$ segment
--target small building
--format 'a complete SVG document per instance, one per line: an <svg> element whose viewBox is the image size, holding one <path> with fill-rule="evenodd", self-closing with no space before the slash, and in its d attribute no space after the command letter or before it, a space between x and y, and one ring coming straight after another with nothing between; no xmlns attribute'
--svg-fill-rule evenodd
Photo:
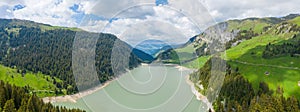
<svg viewBox="0 0 300 112"><path fill-rule="evenodd" d="M265 74L266 75L270 75L270 72L266 71Z"/></svg>

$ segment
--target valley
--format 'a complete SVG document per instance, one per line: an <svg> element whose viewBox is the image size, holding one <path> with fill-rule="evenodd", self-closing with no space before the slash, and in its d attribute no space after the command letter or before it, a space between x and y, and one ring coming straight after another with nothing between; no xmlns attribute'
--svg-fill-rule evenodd
<svg viewBox="0 0 300 112"><path fill-rule="evenodd" d="M299 111L300 89L299 85L300 77L299 43L300 37L300 15L292 14L282 17L248 18L240 20L230 20L222 22L208 28L200 34L182 43L175 45L170 45L158 40L147 40L134 47L121 40L116 36L112 34L88 32L77 28L57 27L25 20L9 19L1 19L0 26L0 44L1 48L0 55L0 81L25 89L27 95L44 98L45 103L50 102L57 106L65 106L69 108L79 108L88 111L102 110L108 111L134 111L128 107L143 109L148 108L150 112L155 112L158 108L163 108L170 112L175 111L172 107L177 104L167 104L170 102L163 102L175 99L176 103L186 99L187 106L181 111L199 111L198 106L209 102L211 110L220 111L258 111L262 110ZM198 101L185 79L188 74L197 91L203 95L206 95L215 88L209 88L213 58L226 62L226 71L219 96L214 99L209 97L204 101ZM93 44L76 47L72 45L77 38L78 33L88 37L79 45L97 38L95 45L95 51L91 50ZM95 52L94 61L95 68L91 67L80 57L78 63L74 63L74 54L88 54L83 56L88 57ZM151 90L158 91L146 98L135 94L147 92ZM221 49L214 49L214 39L222 40L220 44ZM175 87L180 87L182 96L168 96L178 92ZM82 71L72 68L72 66L79 66L85 68ZM141 80L147 84L132 84L137 80ZM95 70L97 74L94 78L87 74L93 74L91 70ZM131 94L126 86L138 93ZM154 87L163 82L160 89ZM162 104L162 107L150 108ZM209 110L207 105L203 111ZM183 67L176 68L173 64ZM74 74L81 74L75 78ZM268 104L271 108L265 108ZM85 105L90 102L89 107ZM0 102L1 107L5 105ZM104 104L99 106L94 104Z"/></svg>
<svg viewBox="0 0 300 112"><path fill-rule="evenodd" d="M228 65L226 65L240 74L244 79L249 81L254 90L253 94L260 91L261 89L262 82L266 83L272 94L268 93L272 96L278 97L282 96L289 99L291 96L294 101L296 97L299 101L300 96L299 92L300 90L298 83L300 79L300 75L299 63L299 57L296 55L299 50L298 44L299 32L299 15L290 15L280 18L252 18L241 20L229 20L228 22L220 23L219 25L228 27L223 32L231 32L234 38L228 38L225 44L227 50L220 54L222 59L226 60ZM209 76L198 76L201 75L208 74L210 73L205 73L206 69L200 69L192 78L196 84L205 85L207 89ZM238 104L223 104L224 107L220 111L230 111L225 107L231 106L235 109L240 108L241 110L248 111L252 110L250 104L247 110L245 107L234 106ZM227 100L236 95L228 93L223 93L226 95L218 100ZM234 84L234 82L225 83L221 92L226 91L225 87ZM198 37L199 40L204 40L206 34L200 34ZM193 46L202 45L199 42L195 41ZM240 102L239 105L244 105L241 100L236 99L235 101ZM202 93L209 90L198 90ZM216 103L215 106L220 106L221 104ZM198 59L204 58L203 56L199 56ZM257 105L264 105L262 102ZM248 33L251 31L254 35ZM262 107L260 109L264 110L266 109ZM203 68L207 68L206 64ZM259 111L259 107L255 109ZM197 47L193 48L197 50ZM222 107L218 107L219 110ZM284 111L290 111L289 109ZM276 110L281 110L277 108Z"/></svg>

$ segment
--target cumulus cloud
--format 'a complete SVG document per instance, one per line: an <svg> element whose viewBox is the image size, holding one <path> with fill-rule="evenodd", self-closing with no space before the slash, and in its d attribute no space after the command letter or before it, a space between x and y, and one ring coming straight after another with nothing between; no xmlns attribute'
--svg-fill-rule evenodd
<svg viewBox="0 0 300 112"><path fill-rule="evenodd" d="M253 17L276 16L274 17L283 16L292 13L299 13L300 9L298 8L299 0L292 0L288 1L278 0L247 0L249 1L234 0L163 0L163 3L153 0L42 0L0 0L0 12L1 18L12 18L25 19L43 23L54 25L74 27L79 27L86 30L96 32L105 32L114 34L126 41L142 41L146 37L163 40L172 41L180 35L183 41L197 34L198 34L206 28L216 23L230 19ZM133 33L132 39L127 38L129 32ZM15 5L20 5L23 7L14 10ZM157 32L157 36L153 34Z"/></svg>
<svg viewBox="0 0 300 112"><path fill-rule="evenodd" d="M169 5L174 8L178 10L184 14L189 17L199 26L204 28L212 25L216 23L215 22L214 20L207 9L203 4L201 1L197 0L169 0Z"/></svg>
<svg viewBox="0 0 300 112"><path fill-rule="evenodd" d="M80 24L85 24L78 27L80 28L87 31L94 32L100 32L104 29L105 25L106 25L110 22L107 21L99 20L86 20L84 21Z"/></svg>
<svg viewBox="0 0 300 112"><path fill-rule="evenodd" d="M44 1L36 0L25 0L23 4L25 7L22 9L13 11L13 14L15 18L30 20L32 20L38 22L50 24L54 25L71 26L76 26L76 24L74 20L70 18L76 13L69 8L73 5L74 5L74 3L65 1L53 0L42 0Z"/></svg>
<svg viewBox="0 0 300 112"><path fill-rule="evenodd" d="M150 14L148 15L143 15L143 18L137 17L139 18L121 18L114 21L108 24L103 32L111 33L115 34L123 40L133 44L146 40L147 38L150 39L162 40L166 42L173 43L183 43L193 36L199 34L201 30L197 27L198 26L194 23L187 17L181 13L168 7L162 6L151 6L145 5L147 6L135 7L126 11L124 11L121 15L116 17L124 17L128 12L136 14L134 11L138 11L139 12L143 9ZM130 32L130 34L127 33ZM154 34L157 33L157 35Z"/></svg>
<svg viewBox="0 0 300 112"><path fill-rule="evenodd" d="M155 4L155 1L149 0L98 0L98 1L91 10L90 10L86 13L90 13L107 17L112 17L120 12L124 10L127 10L128 8L138 6L144 4Z"/></svg>
<svg viewBox="0 0 300 112"><path fill-rule="evenodd" d="M121 39L125 40L130 44L134 46L145 40L150 40L148 39L155 40L160 40L167 43L171 44L176 44L185 42L188 39L183 37L185 37L185 35L181 32L183 31L175 27L171 24L165 22L157 21L145 21L130 28L123 32L120 36Z"/></svg>
<svg viewBox="0 0 300 112"><path fill-rule="evenodd" d="M265 17L270 16L279 17L287 15L291 13L299 13L300 11L299 7L300 1L298 0L288 0L290 1L282 0L246 0L248 1L242 0L244 1L238 0L207 0L203 2L207 6L209 11L212 13L218 13L214 15L211 15L218 21L224 21L230 19L240 19L250 17Z"/></svg>
<svg viewBox="0 0 300 112"><path fill-rule="evenodd" d="M92 5L90 5L97 1L95 0L88 0L90 1L82 0L42 0L44 1L36 0L4 0L0 1L0 14L3 15L1 18L13 18L29 20L54 25L63 26L76 27L78 24L78 20L82 18L75 18L73 17L79 14L79 13L84 14L84 11L86 11L90 9ZM70 7L74 6L75 4L79 6L78 7L77 11L72 10ZM21 8L14 9L16 5L19 5L23 7Z"/></svg>

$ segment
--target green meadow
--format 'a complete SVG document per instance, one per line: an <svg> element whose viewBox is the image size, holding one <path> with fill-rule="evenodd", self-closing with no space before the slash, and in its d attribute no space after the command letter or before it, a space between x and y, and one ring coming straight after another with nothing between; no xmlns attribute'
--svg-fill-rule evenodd
<svg viewBox="0 0 300 112"><path fill-rule="evenodd" d="M258 89L259 83L262 82L266 82L269 86L275 93L278 88L283 88L285 97L294 96L300 99L300 88L298 85L298 81L300 81L300 57L292 57L289 55L268 59L262 58L262 54L264 50L266 45L270 43L275 44L280 44L285 41L291 38L295 33L290 33L275 35L271 34L274 32L270 32L260 36L254 37L241 43L237 46L231 48L226 51L226 56L224 52L222 57L227 60L230 65L235 68L238 67L240 72L253 84L254 88Z"/></svg>
<svg viewBox="0 0 300 112"><path fill-rule="evenodd" d="M190 62L182 64L182 66L189 68L195 69L202 68L205 64L210 58L210 56L203 56L199 57L196 59Z"/></svg>
<svg viewBox="0 0 300 112"><path fill-rule="evenodd" d="M56 95L55 94L55 90L58 89L53 83L53 79L49 76L47 76L41 73L30 73L30 72L23 75L19 73L18 73L16 69L14 69L0 65L0 80L2 80L11 84L21 87L29 86L31 91L31 92L35 92L39 97L52 96ZM55 77L55 81L60 82L62 81L56 78Z"/></svg>

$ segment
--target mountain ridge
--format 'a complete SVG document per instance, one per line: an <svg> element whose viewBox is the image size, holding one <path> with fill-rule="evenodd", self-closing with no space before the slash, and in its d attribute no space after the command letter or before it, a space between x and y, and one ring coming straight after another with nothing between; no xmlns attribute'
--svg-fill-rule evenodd
<svg viewBox="0 0 300 112"><path fill-rule="evenodd" d="M120 73L114 73L112 72L127 71L124 69L131 69L137 66L142 62L144 62L143 57L137 57L140 55L147 57L149 55L141 51L140 51L138 56L131 51L136 49L124 42L118 39L115 35L102 33L95 33L89 32L76 28L60 27L37 23L32 21L13 19L1 19L0 24L0 44L1 48L0 53L0 63L6 66L17 69L17 71L30 72L35 72L33 73L41 72L52 77L56 77L63 80L63 84L54 83L59 89L63 89L67 91L67 94L78 92L74 77L72 75L72 56L73 44L75 37L78 32L87 36L86 41L90 40L89 36L98 38L96 45L95 55L95 64L97 67L98 78L93 78L93 79L88 82L80 81L82 82L78 82L88 89L91 86L95 85L91 83L96 83L98 79L102 83L115 77ZM115 44L115 42L118 42L117 48L124 50L119 50L113 55L122 55L121 52L125 52L130 55L128 60L128 64L123 63L124 65L112 65L111 60L112 59L111 54Z"/></svg>

